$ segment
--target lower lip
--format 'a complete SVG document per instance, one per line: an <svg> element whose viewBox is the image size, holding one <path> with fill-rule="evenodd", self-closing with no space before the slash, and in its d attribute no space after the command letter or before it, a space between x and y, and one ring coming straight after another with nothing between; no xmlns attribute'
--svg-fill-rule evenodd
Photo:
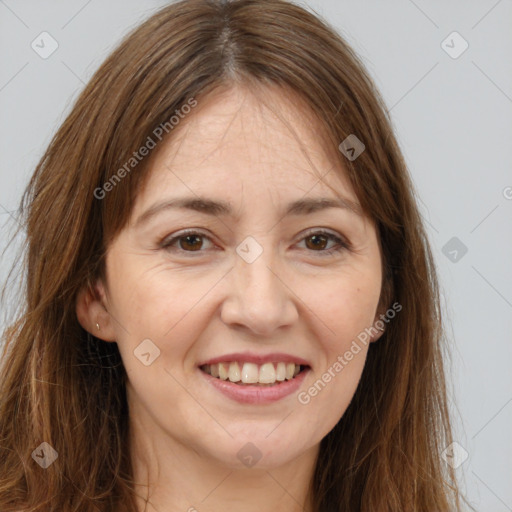
<svg viewBox="0 0 512 512"><path fill-rule="evenodd" d="M227 397L240 403L247 404L262 404L274 402L282 399L290 395L298 390L310 368L306 368L291 380L286 380L272 386L240 385L214 377L199 369L199 371L208 382Z"/></svg>

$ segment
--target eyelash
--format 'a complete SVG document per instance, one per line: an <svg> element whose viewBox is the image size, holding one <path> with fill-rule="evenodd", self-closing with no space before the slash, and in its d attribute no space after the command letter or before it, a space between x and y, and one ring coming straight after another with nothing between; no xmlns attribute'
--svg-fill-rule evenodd
<svg viewBox="0 0 512 512"><path fill-rule="evenodd" d="M323 257L331 255L347 250L351 250L351 246L349 242L337 236L330 232L321 229L308 232L300 241L304 240L314 235L322 235L326 236L337 243L337 246L327 250L322 250L316 251L312 250L308 252L318 252ZM164 239L159 245L159 247L170 252L198 253L203 253L205 250L191 251L186 251L182 249L172 247L175 243L189 235L198 235L211 241L208 236L198 231L191 229L184 231L173 237L168 239Z"/></svg>

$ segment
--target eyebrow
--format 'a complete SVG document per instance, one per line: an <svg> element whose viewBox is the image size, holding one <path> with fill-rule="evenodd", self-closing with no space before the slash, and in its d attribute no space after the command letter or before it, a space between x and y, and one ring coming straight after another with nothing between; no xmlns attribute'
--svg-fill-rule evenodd
<svg viewBox="0 0 512 512"><path fill-rule="evenodd" d="M224 201L211 199L202 197L183 197L164 201L153 205L138 217L135 223L135 228L143 224L156 215L164 211L172 209L181 209L190 210L213 216L231 216L239 219L234 215L232 205ZM292 215L296 216L309 214L331 208L335 208L347 210L362 218L363 212L360 205L346 198L320 198L310 198L302 199L289 203L285 209L284 216L288 216Z"/></svg>

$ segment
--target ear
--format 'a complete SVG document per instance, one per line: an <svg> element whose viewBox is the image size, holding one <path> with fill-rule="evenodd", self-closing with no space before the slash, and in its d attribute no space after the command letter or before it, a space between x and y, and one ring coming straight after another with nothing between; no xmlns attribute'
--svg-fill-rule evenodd
<svg viewBox="0 0 512 512"><path fill-rule="evenodd" d="M89 283L80 290L77 296L76 303L76 312L78 320L81 326L92 335L105 341L111 342L115 341L115 334L113 320L107 309L108 303L103 283L99 279L93 286Z"/></svg>
<svg viewBox="0 0 512 512"><path fill-rule="evenodd" d="M390 307L393 298L394 284L393 275L387 266L384 270L382 287L381 290L381 295L377 307L374 320L371 329L371 337L370 342L378 341L384 333L388 327L389 319L387 316L387 312Z"/></svg>
<svg viewBox="0 0 512 512"><path fill-rule="evenodd" d="M372 327L370 329L372 333L371 337L370 342L375 342L379 340L386 330L387 326L387 322L382 318L386 319L386 314L385 316L386 309L379 308L378 312L376 313Z"/></svg>
<svg viewBox="0 0 512 512"><path fill-rule="evenodd" d="M378 341L385 331L385 324L383 327L380 322L376 325L375 321L371 329L373 333L377 332L375 333L377 334L372 334L370 341L372 343ZM381 326L383 330L378 329L380 328ZM377 317L376 321L379 320Z"/></svg>

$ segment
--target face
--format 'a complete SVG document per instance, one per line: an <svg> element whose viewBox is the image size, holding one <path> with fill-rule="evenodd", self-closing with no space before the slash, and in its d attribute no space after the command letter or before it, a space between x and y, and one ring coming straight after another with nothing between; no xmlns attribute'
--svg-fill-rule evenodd
<svg viewBox="0 0 512 512"><path fill-rule="evenodd" d="M306 147L306 154L286 125L246 90L234 89L202 102L152 160L150 178L134 204L131 220L107 250L107 282L97 284L107 312L94 301L76 309L84 326L102 325L95 335L118 344L128 378L127 389L131 418L155 437L160 436L214 462L234 468L243 468L250 456L259 458L258 466L269 469L292 460L315 448L342 416L354 394L364 366L368 345L362 343L349 360L344 356L362 331L375 323L381 287L381 257L375 227L358 210L357 199L339 163L324 151L316 129L304 121L286 95L274 90L267 94ZM290 204L321 199L344 202L345 207L310 208L300 203L288 213ZM197 200L187 206L170 205L170 201ZM222 203L226 208L213 207L211 201Z"/></svg>

